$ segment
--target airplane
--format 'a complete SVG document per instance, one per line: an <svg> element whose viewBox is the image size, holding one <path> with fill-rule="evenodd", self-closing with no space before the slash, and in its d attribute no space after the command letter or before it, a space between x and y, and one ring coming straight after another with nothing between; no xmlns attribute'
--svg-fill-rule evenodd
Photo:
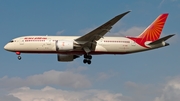
<svg viewBox="0 0 180 101"><path fill-rule="evenodd" d="M16 38L13 39L4 46L4 49L11 52L15 52L18 57L19 61L21 58L20 54L23 53L38 53L49 54L47 53L57 54L57 60L60 62L69 62L81 56L85 56L84 57L83 63L91 64L92 55L113 54L128 54L132 53L141 52L158 48L164 47L169 45L169 43L165 42L167 40L173 36L174 36L174 34L166 36L162 38L160 38L161 33L166 21L167 17L168 17L168 13L160 14L139 36L133 37L113 37L103 36L108 32L109 32L113 25L117 22L123 17L131 11L128 11L123 13L116 16L107 22L88 33L82 36L24 36Z"/></svg>

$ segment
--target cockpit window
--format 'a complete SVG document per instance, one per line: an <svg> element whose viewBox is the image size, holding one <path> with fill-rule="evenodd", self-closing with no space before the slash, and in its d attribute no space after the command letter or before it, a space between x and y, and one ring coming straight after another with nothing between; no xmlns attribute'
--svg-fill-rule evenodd
<svg viewBox="0 0 180 101"><path fill-rule="evenodd" d="M15 41L11 40L10 43L11 41L11 43Z"/></svg>

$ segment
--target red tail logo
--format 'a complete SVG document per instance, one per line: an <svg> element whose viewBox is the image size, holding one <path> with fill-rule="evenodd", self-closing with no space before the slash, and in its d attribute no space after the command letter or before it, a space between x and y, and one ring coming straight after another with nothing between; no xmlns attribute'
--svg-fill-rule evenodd
<svg viewBox="0 0 180 101"><path fill-rule="evenodd" d="M166 13L164 14L162 14L157 17L154 21L155 22L151 23L152 24L148 26L138 37L139 38L143 39L145 41L154 41L158 39L159 39L160 36L165 23L168 16L168 14Z"/></svg>
<svg viewBox="0 0 180 101"><path fill-rule="evenodd" d="M143 32L137 37L136 38L134 37L135 38L131 37L127 37L130 39L134 41L138 44L144 47L148 47L145 45L145 42L149 41L153 41L151 42L158 40L160 36L165 23L168 16L168 14L166 13L164 14L162 14L157 17Z"/></svg>

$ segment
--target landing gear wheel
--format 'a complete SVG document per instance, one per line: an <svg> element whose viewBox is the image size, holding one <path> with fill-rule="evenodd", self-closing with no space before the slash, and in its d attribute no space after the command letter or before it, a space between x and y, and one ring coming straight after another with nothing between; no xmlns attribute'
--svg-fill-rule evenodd
<svg viewBox="0 0 180 101"><path fill-rule="evenodd" d="M87 61L85 58L83 61L84 64L88 62Z"/></svg>
<svg viewBox="0 0 180 101"><path fill-rule="evenodd" d="M92 56L87 54L84 54L84 58L87 59L92 59Z"/></svg>
<svg viewBox="0 0 180 101"><path fill-rule="evenodd" d="M88 55L88 59L90 59L91 61L92 57L91 55L90 55Z"/></svg>
<svg viewBox="0 0 180 101"><path fill-rule="evenodd" d="M88 60L87 63L90 64L91 64L91 60Z"/></svg>
<svg viewBox="0 0 180 101"><path fill-rule="evenodd" d="M85 64L88 63L86 64L91 64L91 62L92 56L88 54L84 54L84 58L83 63Z"/></svg>
<svg viewBox="0 0 180 101"><path fill-rule="evenodd" d="M84 59L83 62L84 64L88 63L86 64L91 64L91 60Z"/></svg>
<svg viewBox="0 0 180 101"><path fill-rule="evenodd" d="M21 60L21 56L18 56L18 60Z"/></svg>
<svg viewBox="0 0 180 101"><path fill-rule="evenodd" d="M87 54L84 54L84 57L85 59L89 57L88 56Z"/></svg>

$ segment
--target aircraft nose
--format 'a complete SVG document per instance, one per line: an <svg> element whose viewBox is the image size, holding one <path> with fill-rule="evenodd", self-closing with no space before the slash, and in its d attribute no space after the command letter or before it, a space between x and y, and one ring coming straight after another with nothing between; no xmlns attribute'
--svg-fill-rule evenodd
<svg viewBox="0 0 180 101"><path fill-rule="evenodd" d="M4 47L5 50L9 49L7 47L7 43Z"/></svg>
<svg viewBox="0 0 180 101"><path fill-rule="evenodd" d="M9 44L6 44L4 47L5 50L10 50L10 48Z"/></svg>

